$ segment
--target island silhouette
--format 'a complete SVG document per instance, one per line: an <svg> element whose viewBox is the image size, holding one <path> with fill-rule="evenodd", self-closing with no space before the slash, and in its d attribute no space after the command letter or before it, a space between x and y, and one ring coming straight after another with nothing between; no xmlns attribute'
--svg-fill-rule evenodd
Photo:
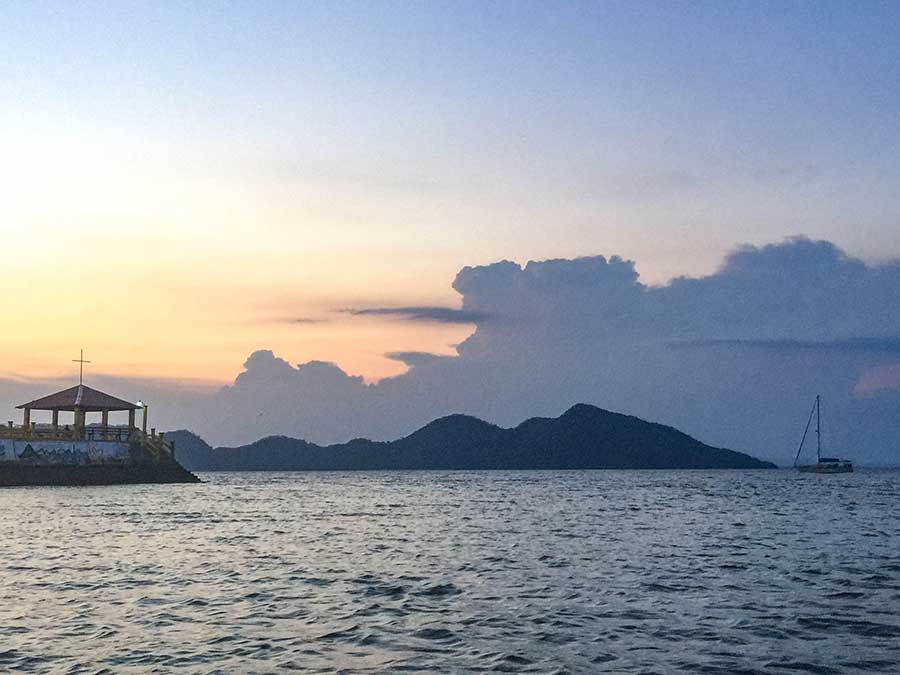
<svg viewBox="0 0 900 675"><path fill-rule="evenodd" d="M197 471L322 471L345 470L555 470L578 469L753 469L776 468L774 464L728 449L711 447L674 428L584 404L577 404L557 418L531 418L512 428L503 428L471 416L456 414L437 419L409 435L394 441L352 440L346 443L322 446L286 436L270 436L244 446L213 448L193 432L182 430L167 433L166 438L175 441L179 459L187 469Z"/></svg>

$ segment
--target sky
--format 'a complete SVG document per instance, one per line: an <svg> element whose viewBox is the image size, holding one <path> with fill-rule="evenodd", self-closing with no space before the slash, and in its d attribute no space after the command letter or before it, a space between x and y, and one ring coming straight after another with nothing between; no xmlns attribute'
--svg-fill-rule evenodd
<svg viewBox="0 0 900 675"><path fill-rule="evenodd" d="M0 378L21 390L72 379L79 348L87 351L89 377L126 382L135 389L215 397L241 373L249 356L264 349L288 363L329 362L367 386L404 375L415 352L454 358L484 327L486 315L457 313L468 296L451 285L463 268L604 256L633 262L641 287L666 289L682 277L715 279L741 245L777 245L802 234L876 270L900 258L900 56L900 5L893 2L593 2L175 3L16 2L0 4L0 210L6 307L0 316ZM869 382L894 382L896 365L864 370ZM881 325L877 335L818 335L820 340L887 336ZM528 412L525 404L495 412L505 419Z"/></svg>

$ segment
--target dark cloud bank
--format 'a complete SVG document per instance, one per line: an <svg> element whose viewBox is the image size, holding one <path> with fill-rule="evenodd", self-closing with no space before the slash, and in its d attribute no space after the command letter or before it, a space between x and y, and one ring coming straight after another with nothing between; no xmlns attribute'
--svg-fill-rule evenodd
<svg viewBox="0 0 900 675"><path fill-rule="evenodd" d="M456 324L483 323L488 320L488 315L481 312L462 309L430 306L417 306L413 307L358 308L342 310L356 316L389 316L411 321L430 322Z"/></svg>
<svg viewBox="0 0 900 675"><path fill-rule="evenodd" d="M409 365L408 373L370 385L329 363L314 361L296 367L265 350L252 354L234 384L198 400L175 399L161 406L167 427L187 426L217 444L241 444L269 434L292 435L323 444L356 438L395 439L441 415L460 411L508 427L534 415L556 416L576 402L584 402L677 427L707 443L743 451L781 463L790 463L814 394L824 395L825 443L830 452L849 455L862 462L900 464L900 385L891 366L900 362L900 261L873 267L847 255L828 242L796 238L780 244L740 248L727 257L719 272L702 278L679 278L660 288L641 284L632 262L614 256L532 262L523 267L509 261L461 270L452 285L463 297L462 310L408 307L377 312L419 319L473 321L476 331L458 347L455 358L406 351L388 355Z"/></svg>

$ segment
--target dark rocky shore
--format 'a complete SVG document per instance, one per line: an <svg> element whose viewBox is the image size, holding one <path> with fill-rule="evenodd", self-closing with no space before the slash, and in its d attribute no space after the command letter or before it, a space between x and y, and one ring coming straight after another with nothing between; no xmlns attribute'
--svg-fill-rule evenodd
<svg viewBox="0 0 900 675"><path fill-rule="evenodd" d="M183 483L201 483L199 478L176 462L75 465L46 465L5 462L0 465L0 487L31 486L80 486L155 483L160 484Z"/></svg>

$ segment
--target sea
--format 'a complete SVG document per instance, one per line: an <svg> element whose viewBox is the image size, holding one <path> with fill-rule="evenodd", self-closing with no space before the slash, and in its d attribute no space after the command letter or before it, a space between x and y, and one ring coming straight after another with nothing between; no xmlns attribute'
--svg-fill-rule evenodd
<svg viewBox="0 0 900 675"><path fill-rule="evenodd" d="M0 673L264 673L900 673L900 471L861 471L843 476L776 471L690 471L207 473L201 485L2 489L0 502Z"/></svg>

